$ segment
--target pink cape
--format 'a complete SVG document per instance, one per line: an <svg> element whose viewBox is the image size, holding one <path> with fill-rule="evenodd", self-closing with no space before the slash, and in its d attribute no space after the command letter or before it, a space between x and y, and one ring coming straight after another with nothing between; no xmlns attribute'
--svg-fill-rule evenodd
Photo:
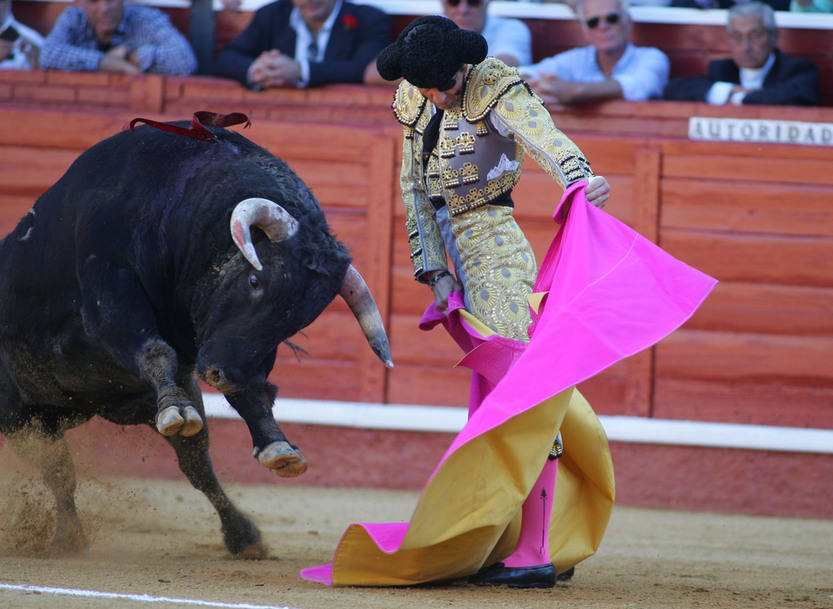
<svg viewBox="0 0 833 609"><path fill-rule="evenodd" d="M653 345L688 320L716 284L716 280L679 261L624 224L586 201L583 185L575 185L566 191L555 213L554 220L566 215L543 261L534 291L541 301L534 309L529 344L494 335L486 336L467 323L460 294L452 294L447 317L431 304L420 323L425 330L441 322L467 354L460 363L476 371L469 419L434 470L422 494L455 453L469 443L502 426L623 359ZM389 569L397 569L395 558L415 521L408 523L362 523L351 526L336 550L333 564L303 569L302 578L330 585L400 585L445 578L437 575L461 576L450 563L446 572L432 564L431 574L415 578L408 574L387 573L386 556L391 558ZM454 530L454 534L440 535L436 553L421 553L420 560L435 563L455 556L448 543L470 543L473 532ZM339 566L367 562L366 551L352 540L358 535L375 545L371 569L347 569ZM482 377L479 396L477 374ZM351 574L340 578L339 569ZM521 492L515 511L525 495ZM350 532L350 543L344 543Z"/></svg>

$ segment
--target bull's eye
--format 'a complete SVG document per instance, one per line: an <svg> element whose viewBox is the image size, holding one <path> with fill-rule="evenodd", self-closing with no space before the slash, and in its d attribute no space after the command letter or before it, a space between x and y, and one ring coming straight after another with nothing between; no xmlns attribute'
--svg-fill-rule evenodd
<svg viewBox="0 0 833 609"><path fill-rule="evenodd" d="M260 288L260 282L257 276L253 273L249 275L248 280L251 287L256 290Z"/></svg>

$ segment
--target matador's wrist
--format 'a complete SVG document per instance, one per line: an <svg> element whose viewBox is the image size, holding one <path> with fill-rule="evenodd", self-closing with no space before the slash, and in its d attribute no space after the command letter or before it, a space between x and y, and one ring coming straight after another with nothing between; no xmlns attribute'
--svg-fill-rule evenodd
<svg viewBox="0 0 833 609"><path fill-rule="evenodd" d="M446 270L441 270L434 273L432 277L427 281L429 287L433 288L437 284L439 280L446 276L451 276L450 272Z"/></svg>

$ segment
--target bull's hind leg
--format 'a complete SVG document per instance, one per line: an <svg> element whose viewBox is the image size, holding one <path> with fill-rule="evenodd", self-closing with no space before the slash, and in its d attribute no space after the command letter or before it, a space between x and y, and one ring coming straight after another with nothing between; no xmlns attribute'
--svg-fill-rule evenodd
<svg viewBox="0 0 833 609"><path fill-rule="evenodd" d="M76 553L87 548L88 544L77 511L75 501L76 480L74 467L66 441L62 435L48 435L40 429L30 427L9 436L8 440L14 451L25 460L38 468L41 472L46 485L55 498L57 509L56 527L51 546L51 553L59 555Z"/></svg>
<svg viewBox="0 0 833 609"><path fill-rule="evenodd" d="M266 557L267 549L261 542L260 532L253 522L238 510L219 484L213 469L208 449L209 442L207 428L203 428L199 433L191 437L173 436L166 438L176 452L180 468L194 487L204 493L219 515L225 546L232 555L238 558L257 559Z"/></svg>
<svg viewBox="0 0 833 609"><path fill-rule="evenodd" d="M185 438L175 436L167 438L176 451L180 468L194 487L204 493L216 510L220 518L225 545L230 553L236 557L253 559L264 558L268 551L261 541L260 532L250 519L241 513L224 492L217 479L212 464L209 452L209 438L207 428L203 428L197 435ZM177 384L185 389L192 402L204 418L205 414L201 391L192 374L184 370L179 372L176 377Z"/></svg>

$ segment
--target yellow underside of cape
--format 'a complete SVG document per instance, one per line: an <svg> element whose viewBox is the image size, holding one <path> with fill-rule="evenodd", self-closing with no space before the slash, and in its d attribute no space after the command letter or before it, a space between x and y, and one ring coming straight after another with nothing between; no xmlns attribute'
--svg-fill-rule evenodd
<svg viewBox="0 0 833 609"><path fill-rule="evenodd" d="M412 516L407 533L399 550L390 554L381 551L361 526L352 524L343 537L333 564L333 585L408 585L464 577L509 555L515 547L520 529L521 506L537 478L559 429L562 435L564 453L559 462L549 541L550 557L560 573L596 552L607 525L614 501L613 469L606 435L590 405L576 389L571 388L510 419L505 423L469 441L451 455L425 487ZM466 321L487 336L492 332L462 310Z"/></svg>

